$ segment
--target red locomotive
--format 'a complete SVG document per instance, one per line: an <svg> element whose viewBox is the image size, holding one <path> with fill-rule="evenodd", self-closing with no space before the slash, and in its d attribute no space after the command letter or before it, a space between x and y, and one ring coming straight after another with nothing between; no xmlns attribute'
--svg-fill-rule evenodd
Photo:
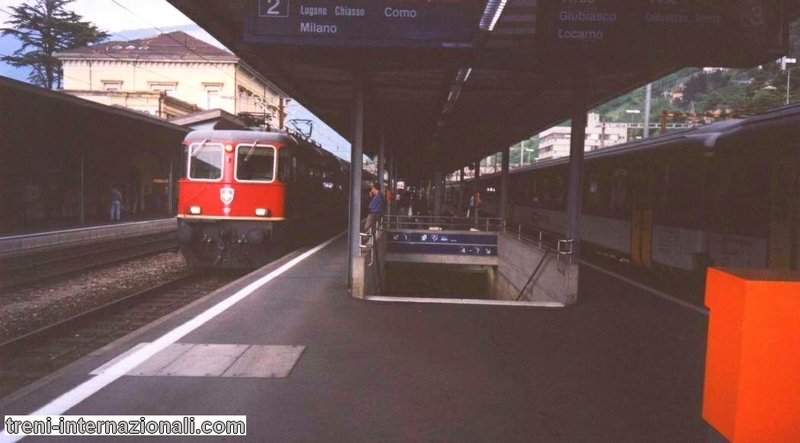
<svg viewBox="0 0 800 443"><path fill-rule="evenodd" d="M348 213L349 164L301 136L283 132L234 131L196 131L189 134L183 142L185 172L179 181L178 236L181 251L189 265L237 268L251 268L263 265L297 242L314 240L321 234L345 227Z"/></svg>

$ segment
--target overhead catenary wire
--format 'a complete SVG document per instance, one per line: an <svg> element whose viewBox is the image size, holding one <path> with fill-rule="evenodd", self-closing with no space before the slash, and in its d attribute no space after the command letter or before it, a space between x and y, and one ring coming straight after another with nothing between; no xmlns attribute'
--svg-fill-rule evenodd
<svg viewBox="0 0 800 443"><path fill-rule="evenodd" d="M136 13L118 1L112 0L114 4L150 27L174 41L202 60L208 63L226 76L232 79L236 82L237 80L235 76L217 66L218 62L213 61L200 54L185 43L181 41ZM116 61L131 65L143 71L157 76L173 83L178 83L179 79L145 68L141 67L139 60L132 60L119 57L107 53L103 55ZM335 140L326 134L323 128L319 128L315 134L336 146L338 152L340 141ZM180 83L183 87L187 86L192 89L203 93L207 92L206 90L190 84L184 83ZM133 40L113 31L109 33L118 37L127 42L132 42ZM63 76L74 81L92 86L89 82L69 76ZM294 119L298 118L295 113L286 110L287 115ZM170 55L157 50L152 49L153 53L165 55ZM7 11L3 11L10 15Z"/></svg>
<svg viewBox="0 0 800 443"><path fill-rule="evenodd" d="M174 41L188 50L195 55L199 57L206 62L214 64L214 62L209 60L202 55L198 53L190 47L184 42L181 42L169 33L154 25L148 21L120 3L116 0L110 0L115 4L121 8L129 13L160 33L164 35ZM215 66L215 67L228 76L232 78L235 82L237 81L236 77L225 71Z"/></svg>

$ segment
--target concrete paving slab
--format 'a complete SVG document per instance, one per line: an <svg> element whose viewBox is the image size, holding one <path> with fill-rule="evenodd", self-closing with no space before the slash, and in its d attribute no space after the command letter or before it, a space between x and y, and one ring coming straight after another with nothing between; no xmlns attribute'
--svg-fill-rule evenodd
<svg viewBox="0 0 800 443"><path fill-rule="evenodd" d="M248 346L244 345L204 344L199 344L194 346L171 363L159 370L153 375L160 376L216 377L220 376L247 350Z"/></svg>
<svg viewBox="0 0 800 443"><path fill-rule="evenodd" d="M304 350L305 346L251 346L221 377L271 378L283 378L288 377Z"/></svg>
<svg viewBox="0 0 800 443"><path fill-rule="evenodd" d="M175 343L169 346L132 370L126 375L139 376L152 376L159 375L162 371L165 368L192 349L196 345L192 344Z"/></svg>

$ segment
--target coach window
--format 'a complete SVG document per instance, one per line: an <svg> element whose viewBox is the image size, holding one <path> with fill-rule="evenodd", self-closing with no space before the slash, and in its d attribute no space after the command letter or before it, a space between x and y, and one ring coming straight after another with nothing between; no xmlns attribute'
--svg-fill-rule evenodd
<svg viewBox="0 0 800 443"><path fill-rule="evenodd" d="M603 197L602 199L603 189L603 183L601 183L601 177L599 172L592 172L588 174L586 190L588 194L584 196L584 200L586 203L587 209L592 210L598 210L602 205Z"/></svg>
<svg viewBox="0 0 800 443"><path fill-rule="evenodd" d="M283 183L290 183L292 179L292 160L291 151L289 147L284 147L279 150L279 163L278 172L279 180Z"/></svg>
<svg viewBox="0 0 800 443"><path fill-rule="evenodd" d="M542 204L549 207L551 199L551 177L545 177L542 182L540 201Z"/></svg>
<svg viewBox="0 0 800 443"><path fill-rule="evenodd" d="M216 181L222 179L222 172L224 152L222 144L194 143L189 147L189 160L188 164L189 170L189 178L193 180L211 180Z"/></svg>
<svg viewBox="0 0 800 443"><path fill-rule="evenodd" d="M619 168L614 171L612 178L612 185L610 203L610 209L619 209L625 207L627 197L626 193L627 187L627 170L624 168Z"/></svg>
<svg viewBox="0 0 800 443"><path fill-rule="evenodd" d="M255 145L249 144L241 144L237 146L236 164L235 168L237 181L252 182L270 182L274 180L275 160L275 148L270 146Z"/></svg>
<svg viewBox="0 0 800 443"><path fill-rule="evenodd" d="M553 191L553 204L555 209L559 209L563 210L566 206L566 200L567 184L565 176L561 171L557 171Z"/></svg>

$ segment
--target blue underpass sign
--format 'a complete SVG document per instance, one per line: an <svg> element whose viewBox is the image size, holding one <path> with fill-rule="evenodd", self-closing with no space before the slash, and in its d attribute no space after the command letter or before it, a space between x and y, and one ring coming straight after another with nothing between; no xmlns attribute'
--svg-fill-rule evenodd
<svg viewBox="0 0 800 443"><path fill-rule="evenodd" d="M251 7L247 14L245 30L245 41L255 43L302 45L357 46L436 47L469 48L473 46L478 30L480 7L479 0L358 0L342 1L320 0L251 0Z"/></svg>
<svg viewBox="0 0 800 443"><path fill-rule="evenodd" d="M388 231L388 252L405 253L436 254L480 256L497 256L497 236L492 234L457 234L437 231L431 232L405 231Z"/></svg>

